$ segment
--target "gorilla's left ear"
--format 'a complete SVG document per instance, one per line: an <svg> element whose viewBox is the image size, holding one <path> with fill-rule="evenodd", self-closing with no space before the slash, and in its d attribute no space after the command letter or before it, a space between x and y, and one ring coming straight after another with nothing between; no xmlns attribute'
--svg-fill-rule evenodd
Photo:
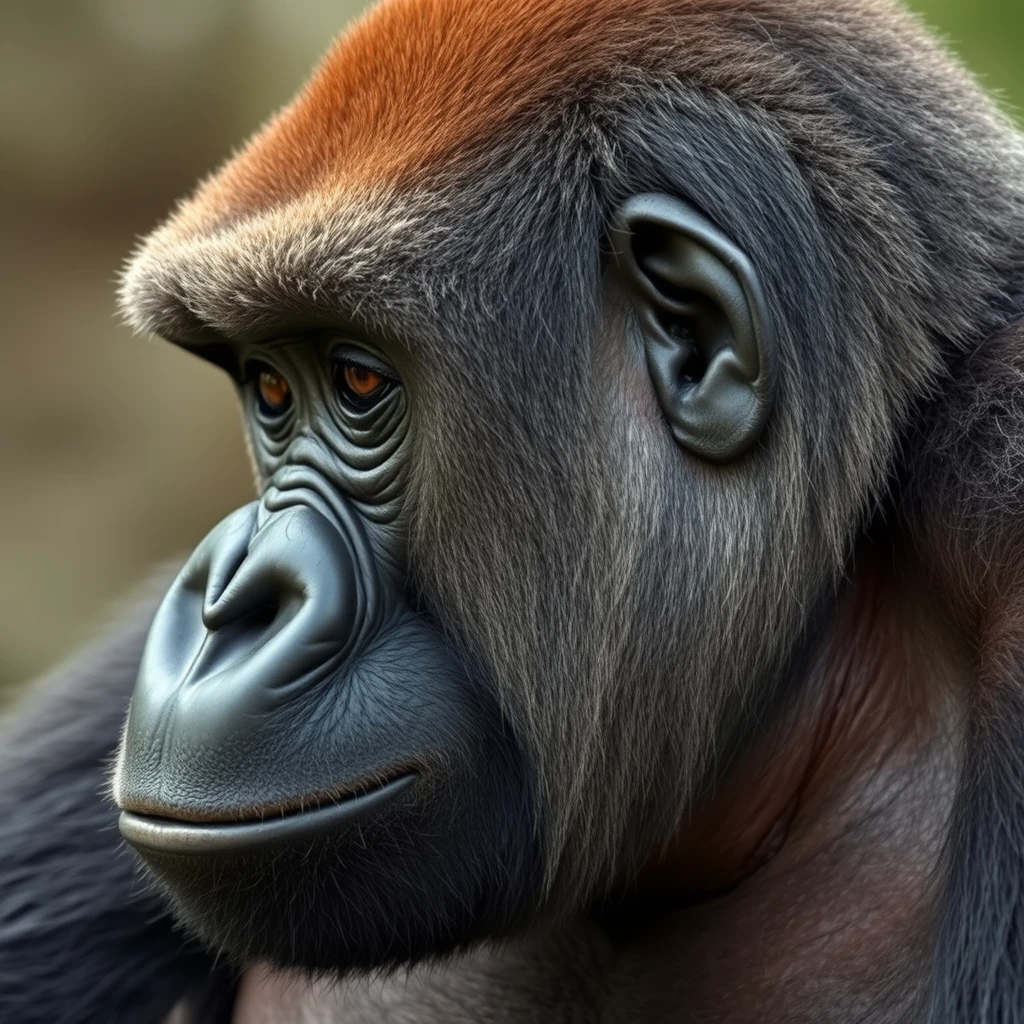
<svg viewBox="0 0 1024 1024"><path fill-rule="evenodd" d="M616 272L637 313L654 388L677 443L698 456L716 462L729 462L746 452L759 436L771 411L775 392L776 356L773 323L758 277L747 256L701 213L687 203L665 194L634 195L620 208L612 224L611 237Z"/></svg>

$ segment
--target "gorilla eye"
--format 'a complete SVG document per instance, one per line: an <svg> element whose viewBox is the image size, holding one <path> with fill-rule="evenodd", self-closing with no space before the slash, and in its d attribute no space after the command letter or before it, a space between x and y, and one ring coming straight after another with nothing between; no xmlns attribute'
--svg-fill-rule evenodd
<svg viewBox="0 0 1024 1024"><path fill-rule="evenodd" d="M370 369L352 364L347 364L344 368L344 380L347 389L362 398L369 397L384 384L384 378L378 373Z"/></svg>
<svg viewBox="0 0 1024 1024"><path fill-rule="evenodd" d="M340 358L336 364L335 377L335 384L343 404L356 412L367 411L375 405L390 391L393 381L384 370L350 358Z"/></svg>
<svg viewBox="0 0 1024 1024"><path fill-rule="evenodd" d="M269 418L275 418L281 416L290 408L292 399L291 389L285 377L273 370L265 367L260 370L257 380L257 387L260 411Z"/></svg>

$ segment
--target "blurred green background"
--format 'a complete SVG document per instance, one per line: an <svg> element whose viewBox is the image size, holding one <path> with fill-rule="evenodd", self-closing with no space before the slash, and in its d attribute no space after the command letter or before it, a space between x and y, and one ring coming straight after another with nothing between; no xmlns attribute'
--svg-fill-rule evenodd
<svg viewBox="0 0 1024 1024"><path fill-rule="evenodd" d="M113 613L114 602L155 563L189 549L220 517L252 493L232 391L222 376L165 345L134 338L114 319L113 298L115 272L137 237L150 229L175 200L297 89L315 58L363 3L343 0L0 0L0 296L5 322L0 338L0 690L29 677L62 656ZM1024 104L1024 0L920 0L914 4L1008 105Z"/></svg>

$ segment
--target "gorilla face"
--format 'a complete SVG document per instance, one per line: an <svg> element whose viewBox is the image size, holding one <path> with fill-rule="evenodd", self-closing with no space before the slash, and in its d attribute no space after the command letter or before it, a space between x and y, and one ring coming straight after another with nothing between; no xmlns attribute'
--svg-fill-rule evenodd
<svg viewBox="0 0 1024 1024"><path fill-rule="evenodd" d="M674 831L733 719L756 703L739 697L771 663L809 596L800 592L784 608L767 585L796 544L789 492L768 482L774 465L754 448L775 395L774 334L758 276L742 252L695 208L664 194L633 195L619 210L571 227L585 197L509 222L508 252L527 256L528 272L479 259L495 210L533 171L510 164L477 205L439 199L430 212L443 227L418 235L414 219L382 234L372 275L363 236L331 237L330 256L294 238L304 270L270 311L262 271L284 243L263 237L243 288L225 283L252 255L234 241L249 224L152 254L150 290L161 332L229 371L239 383L262 493L258 502L231 515L195 552L156 617L132 702L114 786L124 835L165 887L184 922L208 943L239 958L344 970L406 963L519 927L541 909L578 913ZM307 281L326 267L343 282L311 289ZM239 324L239 295L262 312ZM215 287L208 305L178 297ZM529 194L561 196L552 183Z"/></svg>
<svg viewBox="0 0 1024 1024"><path fill-rule="evenodd" d="M524 762L490 693L407 594L403 506L411 447L409 407L399 374L377 350L349 339L315 336L236 348L244 404L264 489L262 498L230 515L200 545L176 580L154 620L127 723L116 783L122 831L170 893L182 919L208 942L233 954L313 967L370 966L413 960L510 926L536 898L537 857Z"/></svg>

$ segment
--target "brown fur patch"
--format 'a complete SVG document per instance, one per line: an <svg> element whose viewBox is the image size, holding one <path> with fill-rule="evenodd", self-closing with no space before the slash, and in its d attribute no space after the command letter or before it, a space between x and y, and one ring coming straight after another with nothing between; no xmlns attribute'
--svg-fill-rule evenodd
<svg viewBox="0 0 1024 1024"><path fill-rule="evenodd" d="M209 227L310 194L374 187L416 177L475 143L487 144L516 121L545 106L583 99L596 82L639 68L687 76L707 87L726 90L741 102L787 92L771 39L775 31L881 39L888 31L900 35L910 26L887 0L607 0L386 0L363 17L335 44L303 92L210 181L179 214L178 226L186 231Z"/></svg>

